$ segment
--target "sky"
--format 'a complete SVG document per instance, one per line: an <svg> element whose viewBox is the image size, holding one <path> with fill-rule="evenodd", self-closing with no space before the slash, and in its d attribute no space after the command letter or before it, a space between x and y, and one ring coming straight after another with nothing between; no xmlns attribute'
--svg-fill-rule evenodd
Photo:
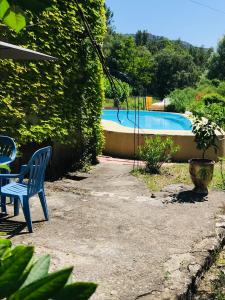
<svg viewBox="0 0 225 300"><path fill-rule="evenodd" d="M139 30L146 30L154 35L158 35L173 39L177 39L179 38L196 46L214 47L215 49L219 40L225 33L225 0L106 0L106 4L110 7L114 14L114 25L117 32L122 33L135 33Z"/></svg>

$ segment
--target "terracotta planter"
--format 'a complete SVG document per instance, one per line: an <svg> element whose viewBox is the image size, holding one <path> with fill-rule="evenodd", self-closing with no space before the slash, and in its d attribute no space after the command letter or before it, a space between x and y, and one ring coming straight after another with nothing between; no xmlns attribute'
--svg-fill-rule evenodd
<svg viewBox="0 0 225 300"><path fill-rule="evenodd" d="M207 195L208 193L208 185L209 185L211 181L213 176L214 166L215 162L211 160L207 159L200 159L196 158L198 159L191 159L189 162L189 170L193 184L195 185L194 192Z"/></svg>

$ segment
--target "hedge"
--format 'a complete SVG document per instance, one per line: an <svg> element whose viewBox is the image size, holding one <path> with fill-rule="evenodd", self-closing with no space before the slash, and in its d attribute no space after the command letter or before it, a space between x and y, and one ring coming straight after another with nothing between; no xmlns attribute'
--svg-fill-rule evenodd
<svg viewBox="0 0 225 300"><path fill-rule="evenodd" d="M0 117L1 121L0 134L6 134L15 138L19 145L31 143L41 143L46 140L55 141L65 144L69 143L75 145L81 158L88 155L93 161L101 149L103 141L100 120L102 105L104 99L103 78L102 68L96 55L81 21L74 1L51 0L52 5L51 9L44 11L38 18L28 13L31 24L17 35L8 29L1 33L0 39L57 57L58 61L23 62L7 60L0 60ZM96 40L102 44L105 31L105 21L104 0L82 0L80 4L85 13Z"/></svg>

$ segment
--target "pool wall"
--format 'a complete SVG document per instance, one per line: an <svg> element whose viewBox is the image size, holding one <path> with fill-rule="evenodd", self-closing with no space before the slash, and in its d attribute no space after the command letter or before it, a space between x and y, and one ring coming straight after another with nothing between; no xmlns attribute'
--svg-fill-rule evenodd
<svg viewBox="0 0 225 300"><path fill-rule="evenodd" d="M152 136L159 135L163 138L170 137L173 139L174 143L180 146L180 150L173 156L173 161L185 162L192 158L197 158L202 156L202 152L197 149L194 140L194 136L191 131L181 130L167 130L169 131L161 130L149 130L145 129L139 130L139 136L136 128L135 140L134 137L134 129L122 126L112 121L102 120L103 127L105 139L104 154L124 158L134 158L134 144L136 145L135 150L137 153L137 145L143 145L145 136L151 137ZM220 139L219 148L217 155L214 153L213 149L209 149L206 154L206 158L212 159L218 162L218 157L225 156L225 136L219 133L218 135Z"/></svg>

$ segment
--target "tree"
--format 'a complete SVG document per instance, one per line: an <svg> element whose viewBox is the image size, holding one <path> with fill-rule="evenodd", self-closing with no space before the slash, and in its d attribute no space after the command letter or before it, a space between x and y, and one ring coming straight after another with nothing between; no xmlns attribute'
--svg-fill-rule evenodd
<svg viewBox="0 0 225 300"><path fill-rule="evenodd" d="M171 91L177 88L183 88L189 86L193 86L197 81L199 77L199 70L195 65L191 56L185 52L176 51L169 49L165 49L155 56L154 69L154 79L152 84L152 88L155 94L160 97L164 97Z"/></svg>
<svg viewBox="0 0 225 300"><path fill-rule="evenodd" d="M137 46L146 46L148 44L149 38L149 34L147 30L142 31L140 30L139 29L135 35L135 42Z"/></svg>
<svg viewBox="0 0 225 300"><path fill-rule="evenodd" d="M208 78L210 79L214 79L225 80L225 35L221 40L218 45L217 52L213 54L209 62L208 74Z"/></svg>
<svg viewBox="0 0 225 300"><path fill-rule="evenodd" d="M205 70L207 66L207 62L210 56L213 51L213 49L211 48L207 49L202 46L203 47L195 47L191 45L188 50L190 54L193 58L194 63L198 66L203 70Z"/></svg>
<svg viewBox="0 0 225 300"><path fill-rule="evenodd" d="M110 34L114 32L114 28L113 24L114 20L113 19L114 15L111 9L105 4L104 3L105 10L106 22L107 28L107 32Z"/></svg>
<svg viewBox="0 0 225 300"><path fill-rule="evenodd" d="M166 48L172 47L173 45L172 41L166 38L157 38L153 39L149 39L147 46L148 50L154 55L158 53L160 51Z"/></svg>
<svg viewBox="0 0 225 300"><path fill-rule="evenodd" d="M105 47L105 52L107 64L110 70L111 74L119 79L128 83L132 86L133 93L138 94L143 93L149 86L151 82L152 78L152 72L153 58L151 54L146 47L142 46L136 47L135 42L133 37L128 37L117 34L113 36L112 35L110 40L108 40L107 47Z"/></svg>
<svg viewBox="0 0 225 300"><path fill-rule="evenodd" d="M142 44L142 31L140 30L138 30L135 35L135 42L137 46L143 45Z"/></svg>

